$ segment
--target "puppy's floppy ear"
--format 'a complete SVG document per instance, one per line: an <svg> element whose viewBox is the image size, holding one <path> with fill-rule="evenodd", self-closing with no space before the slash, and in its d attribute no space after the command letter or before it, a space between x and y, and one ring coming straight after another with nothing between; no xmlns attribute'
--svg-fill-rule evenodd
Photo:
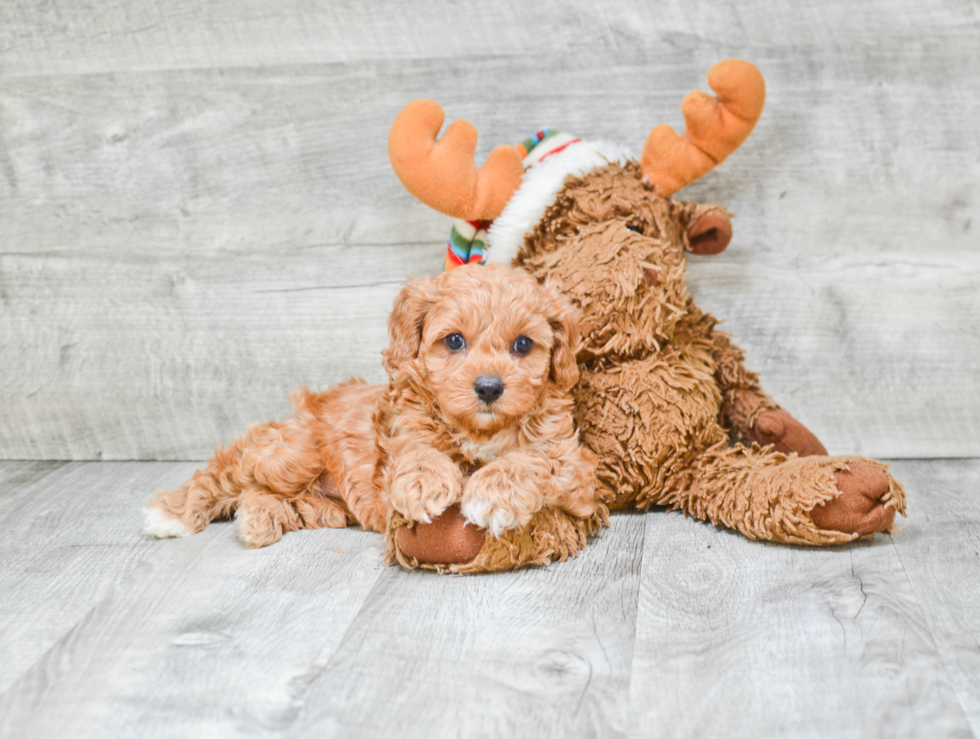
<svg viewBox="0 0 980 739"><path fill-rule="evenodd" d="M568 392L578 381L579 373L575 357L580 339L580 334L577 310L568 300L551 286L543 287L548 303L548 319L552 329L554 340L552 351L550 377L562 391Z"/></svg>
<svg viewBox="0 0 980 739"><path fill-rule="evenodd" d="M411 278L396 298L388 321L389 347L382 352L385 368L390 377L394 377L402 365L417 358L420 348L425 314L438 299L438 290L433 279L424 279Z"/></svg>

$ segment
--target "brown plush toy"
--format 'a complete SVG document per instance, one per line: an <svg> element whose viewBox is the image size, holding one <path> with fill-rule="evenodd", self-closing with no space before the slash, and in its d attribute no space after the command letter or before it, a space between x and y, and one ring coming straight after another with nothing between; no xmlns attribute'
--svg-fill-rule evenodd
<svg viewBox="0 0 980 739"><path fill-rule="evenodd" d="M577 356L581 378L574 390L575 417L583 442L599 457L599 486L609 510L667 505L695 518L734 528L754 539L809 545L837 544L891 530L896 512L905 513L904 491L882 462L851 456L829 456L815 436L763 392L755 374L744 368L742 351L715 327L716 319L698 309L685 287L686 253L713 255L725 249L732 235L730 215L721 207L676 201L670 196L720 163L746 139L762 111L766 91L761 73L746 61L730 60L714 65L707 80L718 97L692 91L682 103L687 129L682 137L663 125L652 130L638 159L615 143L584 141L546 129L517 147L498 147L479 171L473 162L476 132L466 121L456 122L437 140L444 113L434 101L414 101L401 112L390 131L389 151L393 167L406 188L421 201L455 218L446 267L476 261L516 265L563 291L581 309L583 342ZM428 525L393 517L389 522L389 559L408 567L425 566L457 572L493 570L547 562L576 554L605 521L604 511L585 521L559 511L544 509L525 527L495 538L471 526L452 508Z"/></svg>

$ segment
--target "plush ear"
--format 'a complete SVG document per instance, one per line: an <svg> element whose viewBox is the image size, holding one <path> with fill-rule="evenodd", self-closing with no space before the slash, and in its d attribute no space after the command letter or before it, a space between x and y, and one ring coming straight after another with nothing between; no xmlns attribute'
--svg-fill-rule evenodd
<svg viewBox="0 0 980 739"><path fill-rule="evenodd" d="M388 321L389 347L382 352L385 369L392 379L404 364L417 358L420 348L425 315L436 301L438 294L434 279L410 279L396 298Z"/></svg>
<svg viewBox="0 0 980 739"><path fill-rule="evenodd" d="M570 390L579 380L579 373L575 355L580 341L580 333L577 310L566 298L551 287L545 287L544 291L548 294L549 304L548 320L552 328L554 340L552 351L550 377L563 392Z"/></svg>

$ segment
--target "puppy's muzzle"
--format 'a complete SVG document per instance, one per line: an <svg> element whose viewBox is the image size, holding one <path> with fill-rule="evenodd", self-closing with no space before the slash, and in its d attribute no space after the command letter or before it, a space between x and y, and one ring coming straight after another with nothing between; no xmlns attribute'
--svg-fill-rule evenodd
<svg viewBox="0 0 980 739"><path fill-rule="evenodd" d="M474 391L481 401L488 405L500 398L504 391L504 384L502 379L498 377L486 376L479 376L474 383Z"/></svg>

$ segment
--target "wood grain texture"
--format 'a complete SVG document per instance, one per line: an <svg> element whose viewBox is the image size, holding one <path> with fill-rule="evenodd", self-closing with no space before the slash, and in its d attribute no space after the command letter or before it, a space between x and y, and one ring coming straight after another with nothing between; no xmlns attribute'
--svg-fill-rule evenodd
<svg viewBox="0 0 980 739"><path fill-rule="evenodd" d="M980 737L980 460L949 460L935 465L918 461L901 461L894 464L893 471L914 494L910 498L913 514L910 524L893 536L893 544L932 636L948 677L971 724L974 736Z"/></svg>
<svg viewBox="0 0 980 739"><path fill-rule="evenodd" d="M67 463L62 462L48 461L25 461L15 462L11 461L0 464L0 507L4 506L21 492L48 475L53 473Z"/></svg>
<svg viewBox="0 0 980 739"><path fill-rule="evenodd" d="M911 519L894 537L840 547L805 549L761 544L664 511L612 517L612 527L574 560L545 568L486 576L454 577L384 568L382 537L355 529L295 532L267 550L242 548L232 523L219 523L186 540L154 541L140 535L140 510L153 487L174 485L192 471L192 463L74 463L41 478L0 513L0 737L259 736L750 736L811 737L978 736L980 653L978 524L980 460L897 461L893 471L908 488ZM24 473L22 463L0 462L0 480Z"/></svg>
<svg viewBox="0 0 980 739"><path fill-rule="evenodd" d="M254 422L285 412L285 390L301 383L323 386L355 373L379 380L385 315L401 278L439 270L448 220L410 199L391 172L385 153L386 131L399 107L419 95L440 100L450 118L467 117L481 130L478 158L542 125L640 145L653 123L680 124L679 101L720 57L737 55L756 61L768 80L768 107L751 139L723 166L680 194L681 198L724 204L737 214L734 243L723 256L691 262L691 283L702 306L720 315L773 396L817 431L830 450L886 457L973 456L980 454L980 329L980 258L976 234L980 215L980 81L980 20L974 5L948 2L785 3L587 3L483 6L472 2L404 6L385 3L100 3L97 7L15 0L0 7L0 336L0 459L201 458Z"/></svg>
<svg viewBox="0 0 980 739"><path fill-rule="evenodd" d="M643 540L643 516L616 516L611 527L575 560L540 568L489 576L459 578L390 569L378 582L340 648L311 686L302 712L286 736L316 737L328 733L337 737L441 736L619 736L625 732L632 644ZM378 696L384 696L385 709L378 711Z"/></svg>
<svg viewBox="0 0 980 739"><path fill-rule="evenodd" d="M611 0L595 3L546 0L529 5L510 2L487 4L474 0L433 0L408 6L395 0L311 2L300 0L221 0L203 5L192 0L113 2L90 4L9 0L0 9L0 40L3 52L0 77L133 71L319 63L353 63L361 60L435 58L453 60L470 56L526 56L530 50L553 54L620 51L630 47L690 50L708 45L761 47L798 53L803 49L822 46L838 51L879 51L886 42L904 43L919 50L948 52L948 41L960 41L980 26L976 7L961 2L811 2L774 4L771 0L713 1L692 5L681 0L646 2ZM921 28L929 27L930 38L922 39Z"/></svg>
<svg viewBox="0 0 980 739"><path fill-rule="evenodd" d="M600 11L582 5L564 13L562 3L551 0L526 7L512 2L490 6L473 0L419 3L408 6L395 0L367 3L348 0L321 2L258 0L201 4L188 0L171 2L107 3L95 7L66 3L43 7L30 0L14 0L0 10L5 56L0 76L98 73L109 71L268 66L295 64L353 63L366 59L457 58L475 54L483 56L524 55L530 48L566 54L582 42L609 49L617 44ZM51 54L51 45L58 45L58 55Z"/></svg>
<svg viewBox="0 0 980 739"><path fill-rule="evenodd" d="M2 543L4 564L0 696L0 736L129 736L142 735L199 736L213 732L247 735L272 731L295 716L313 672L327 662L383 569L383 538L357 530L301 532L268 549L253 552L238 541L234 524L220 523L189 539L161 542L140 535L140 508L153 484L171 485L191 472L186 464L75 465L61 480L46 480L36 498L49 501L48 529L25 528Z"/></svg>
<svg viewBox="0 0 980 739"><path fill-rule="evenodd" d="M756 737L760 736L867 737L972 736L969 723L899 559L888 539L824 549L795 548L750 542L733 532L695 525L677 514L648 516L631 685L632 735Z"/></svg>
<svg viewBox="0 0 980 739"><path fill-rule="evenodd" d="M154 487L178 484L192 472L194 466L188 463L165 465L145 464L70 464L43 478L0 509L0 594L0 634L0 692L6 689L70 630L119 581L158 546L142 537L140 505L148 502Z"/></svg>
<svg viewBox="0 0 980 739"><path fill-rule="evenodd" d="M70 259L47 260L44 278L34 279L27 273L11 291L26 312L45 304L53 314L46 331L62 317L66 324L52 345L37 353L15 339L8 347L10 358L21 366L7 412L0 421L1 433L22 456L169 457L188 458L208 456L217 444L228 442L254 422L288 413L287 392L298 385L326 386L358 374L378 383L384 379L379 357L386 342L387 311L401 284L401 275L385 267L365 276L362 262L369 257L384 265L387 257L408 247L379 247L352 252L341 247L321 247L295 254L261 255L233 260L221 255L119 262L107 256L87 258L85 270L92 278L111 282L116 287L109 293L98 290ZM17 425L29 418L33 437L24 438ZM20 335L30 342L31 329ZM46 372L58 366L55 377Z"/></svg>

